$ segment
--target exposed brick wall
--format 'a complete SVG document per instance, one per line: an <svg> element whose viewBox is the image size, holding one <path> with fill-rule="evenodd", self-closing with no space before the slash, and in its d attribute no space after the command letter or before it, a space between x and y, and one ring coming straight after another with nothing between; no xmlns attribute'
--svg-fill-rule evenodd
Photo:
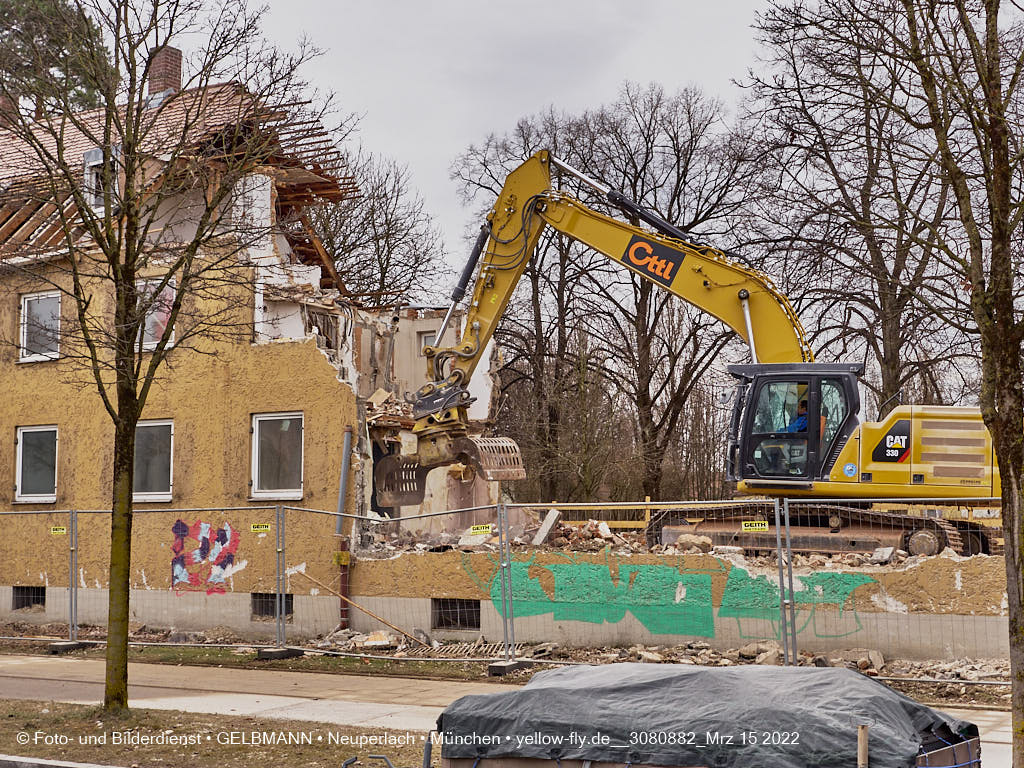
<svg viewBox="0 0 1024 768"><path fill-rule="evenodd" d="M175 92L181 88L182 64L182 50L167 46L154 53L150 69L149 82L149 94L156 94L171 88Z"/></svg>

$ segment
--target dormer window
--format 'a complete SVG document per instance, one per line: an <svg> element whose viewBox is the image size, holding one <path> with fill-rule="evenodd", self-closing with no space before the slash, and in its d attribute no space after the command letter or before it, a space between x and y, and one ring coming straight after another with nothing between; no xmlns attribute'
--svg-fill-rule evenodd
<svg viewBox="0 0 1024 768"><path fill-rule="evenodd" d="M104 153L103 148L98 147L85 152L83 158L84 173L83 186L86 199L95 212L102 212L104 201L103 173ZM119 153L115 147L111 160L112 164L111 186L110 193L113 199L116 195L118 190L117 179L117 168L116 159ZM112 199L112 207L116 207Z"/></svg>

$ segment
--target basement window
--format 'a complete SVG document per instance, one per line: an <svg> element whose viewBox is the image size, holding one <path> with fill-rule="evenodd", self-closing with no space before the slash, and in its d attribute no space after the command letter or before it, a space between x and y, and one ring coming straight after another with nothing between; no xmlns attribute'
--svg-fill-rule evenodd
<svg viewBox="0 0 1024 768"><path fill-rule="evenodd" d="M274 620L276 616L275 606L277 597L276 593L251 593L251 620L256 621ZM284 594L284 612L287 619L293 616L293 594Z"/></svg>
<svg viewBox="0 0 1024 768"><path fill-rule="evenodd" d="M17 610L39 608L44 608L46 600L46 591L45 586L13 586L12 610Z"/></svg>
<svg viewBox="0 0 1024 768"><path fill-rule="evenodd" d="M480 630L480 600L449 598L435 598L431 599L432 630Z"/></svg>

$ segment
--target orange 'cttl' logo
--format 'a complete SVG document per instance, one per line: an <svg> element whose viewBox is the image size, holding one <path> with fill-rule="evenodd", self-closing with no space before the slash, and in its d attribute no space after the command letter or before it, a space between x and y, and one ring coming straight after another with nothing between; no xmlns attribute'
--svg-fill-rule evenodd
<svg viewBox="0 0 1024 768"><path fill-rule="evenodd" d="M654 280L666 286L670 284L677 268L683 259L683 253L659 244L634 237L627 248L622 260L641 270Z"/></svg>

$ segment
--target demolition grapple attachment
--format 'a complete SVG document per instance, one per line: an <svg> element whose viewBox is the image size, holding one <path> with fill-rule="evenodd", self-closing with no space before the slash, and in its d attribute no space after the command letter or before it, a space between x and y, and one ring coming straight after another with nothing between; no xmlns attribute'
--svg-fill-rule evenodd
<svg viewBox="0 0 1024 768"><path fill-rule="evenodd" d="M421 437L420 450L416 455L389 455L378 461L375 470L376 497L378 506L389 507L421 504L424 498L427 474L434 468L460 463L470 468L479 476L488 481L503 481L525 479L526 474L519 447L511 438L464 436L446 439L441 436L425 440Z"/></svg>

